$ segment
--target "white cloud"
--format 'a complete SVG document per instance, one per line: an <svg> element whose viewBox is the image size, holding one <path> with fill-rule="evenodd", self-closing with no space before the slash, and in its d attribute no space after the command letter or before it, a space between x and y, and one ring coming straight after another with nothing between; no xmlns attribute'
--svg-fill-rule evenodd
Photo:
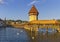
<svg viewBox="0 0 60 42"><path fill-rule="evenodd" d="M4 0L0 0L0 4L4 4L5 3Z"/></svg>
<svg viewBox="0 0 60 42"><path fill-rule="evenodd" d="M38 5L39 1L35 0L33 1L27 5L32 5L37 3Z"/></svg>
<svg viewBox="0 0 60 42"><path fill-rule="evenodd" d="M43 1L38 0L34 0L28 4L28 6L36 4L40 4L40 5L46 2L46 0L41 0Z"/></svg>
<svg viewBox="0 0 60 42"><path fill-rule="evenodd" d="M9 4L5 1L7 0L0 0L0 5Z"/></svg>

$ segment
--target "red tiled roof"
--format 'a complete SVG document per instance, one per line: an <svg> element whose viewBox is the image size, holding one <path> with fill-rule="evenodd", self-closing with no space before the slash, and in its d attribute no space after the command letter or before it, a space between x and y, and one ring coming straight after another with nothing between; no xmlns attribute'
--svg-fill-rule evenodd
<svg viewBox="0 0 60 42"><path fill-rule="evenodd" d="M33 5L29 12L30 15L30 13L34 13L38 14L38 12L34 5Z"/></svg>

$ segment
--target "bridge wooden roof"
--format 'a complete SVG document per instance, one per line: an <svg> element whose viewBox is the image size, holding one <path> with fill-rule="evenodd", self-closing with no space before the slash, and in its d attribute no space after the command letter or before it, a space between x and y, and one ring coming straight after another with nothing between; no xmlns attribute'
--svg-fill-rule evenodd
<svg viewBox="0 0 60 42"><path fill-rule="evenodd" d="M59 22L55 20L34 20L36 21L32 21L29 23L36 24L59 24Z"/></svg>

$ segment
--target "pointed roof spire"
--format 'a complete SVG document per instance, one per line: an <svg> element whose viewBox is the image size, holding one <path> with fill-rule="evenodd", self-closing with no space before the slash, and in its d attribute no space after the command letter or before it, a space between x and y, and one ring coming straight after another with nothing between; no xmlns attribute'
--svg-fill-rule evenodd
<svg viewBox="0 0 60 42"><path fill-rule="evenodd" d="M29 12L30 15L30 13L34 13L38 14L38 12L35 6L36 5L33 5Z"/></svg>

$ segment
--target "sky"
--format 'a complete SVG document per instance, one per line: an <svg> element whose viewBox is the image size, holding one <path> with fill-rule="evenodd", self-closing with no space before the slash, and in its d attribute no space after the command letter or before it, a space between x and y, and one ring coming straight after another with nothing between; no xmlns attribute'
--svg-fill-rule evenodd
<svg viewBox="0 0 60 42"><path fill-rule="evenodd" d="M60 0L0 0L0 18L3 19L6 17L6 19L10 19L17 20L17 19L24 20L29 20L29 18L28 13L32 6L32 4L33 6L34 4L37 9L39 13L39 17L38 15L39 20L42 19L46 20L44 19L48 20L46 19L60 19Z"/></svg>

